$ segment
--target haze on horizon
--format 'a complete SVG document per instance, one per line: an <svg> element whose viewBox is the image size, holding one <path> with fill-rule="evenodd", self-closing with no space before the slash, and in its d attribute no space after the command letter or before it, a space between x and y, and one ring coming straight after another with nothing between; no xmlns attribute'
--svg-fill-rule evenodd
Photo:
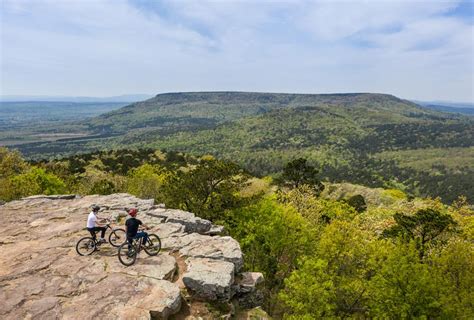
<svg viewBox="0 0 474 320"><path fill-rule="evenodd" d="M436 0L416 2L407 0L347 1L291 1L283 2L261 1L223 1L67 0L2 0L1 5L0 95L88 96L114 96L133 93L157 93L187 91L236 91L306 93L370 92L389 93L407 99L474 102L474 3L469 0L440 1Z"/></svg>

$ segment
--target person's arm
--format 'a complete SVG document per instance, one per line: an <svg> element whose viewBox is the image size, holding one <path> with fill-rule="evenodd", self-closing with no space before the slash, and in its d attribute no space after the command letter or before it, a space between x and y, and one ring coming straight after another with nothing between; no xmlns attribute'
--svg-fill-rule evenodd
<svg viewBox="0 0 474 320"><path fill-rule="evenodd" d="M108 222L109 221L105 218L100 218L100 217L96 215L96 220L95 222L97 226L106 226Z"/></svg>
<svg viewBox="0 0 474 320"><path fill-rule="evenodd" d="M149 227L140 220L139 219L140 223L139 222L140 226L141 226L145 229L149 229Z"/></svg>

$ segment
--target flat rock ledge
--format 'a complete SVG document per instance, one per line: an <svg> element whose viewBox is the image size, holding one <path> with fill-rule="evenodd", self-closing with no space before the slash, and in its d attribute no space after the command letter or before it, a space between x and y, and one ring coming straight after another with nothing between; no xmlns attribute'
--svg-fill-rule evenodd
<svg viewBox="0 0 474 320"><path fill-rule="evenodd" d="M162 204L155 205L153 200L143 200L127 194L113 194L105 196L96 195L81 197L74 195L34 196L0 205L0 213L4 221L0 228L2 232L0 266L0 318L11 319L166 319L180 310L182 301L182 290L186 289L194 299L208 301L250 300L249 307L253 307L259 291L256 289L263 279L259 273L240 273L243 263L243 256L238 242L228 236L221 236L223 228L196 216L192 213L180 210L168 209ZM163 249L159 256L149 257L142 251L132 267L125 267L117 260L116 249L107 244L90 256L78 256L75 250L75 244L80 238L89 235L84 229L87 215L94 204L101 207L100 216L115 218L119 225L124 223L127 208L135 207L139 209L138 218L152 227L151 233L159 234ZM178 267L176 257L183 263Z"/></svg>

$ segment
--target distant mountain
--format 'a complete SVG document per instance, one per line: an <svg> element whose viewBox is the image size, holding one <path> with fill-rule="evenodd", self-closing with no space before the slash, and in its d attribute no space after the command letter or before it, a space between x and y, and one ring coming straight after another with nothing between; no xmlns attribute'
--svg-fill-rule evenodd
<svg viewBox="0 0 474 320"><path fill-rule="evenodd" d="M0 96L0 101L9 102L42 102L46 101L51 102L112 102L127 102L131 103L148 99L152 97L152 95L144 94L131 94L129 95L125 95L106 97L82 97L60 96L46 96L30 95L32 96L24 95L8 95Z"/></svg>
<svg viewBox="0 0 474 320"><path fill-rule="evenodd" d="M423 109L417 105L390 95L362 93L336 94L291 94L269 93L231 92L191 92L189 93L172 93L160 94L148 100L135 103L120 109L105 114L91 120L88 124L92 130L101 132L120 133L126 132L131 128L137 129L144 128L177 129L184 131L193 130L197 128L206 129L224 123L242 118L255 116L279 109L322 108L329 110L337 108L347 117L354 113L367 111L367 115L357 118L362 121L366 117L372 121L402 121L411 114L422 114L429 115L433 113Z"/></svg>
<svg viewBox="0 0 474 320"><path fill-rule="evenodd" d="M470 102L462 102L442 101L422 101L414 100L412 101L416 103L423 106L430 105L439 105L456 108L474 108L474 103Z"/></svg>
<svg viewBox="0 0 474 320"><path fill-rule="evenodd" d="M25 144L18 147L26 156L34 158L65 155L93 150L127 148L153 148L180 151L196 154L210 154L239 163L254 174L273 174L279 171L287 161L299 157L307 158L321 169L322 177L334 182L348 181L374 187L393 187L406 189L414 194L440 196L446 201L451 201L468 190L474 190L474 162L467 160L474 155L474 121L473 117L435 111L391 95L366 93L334 94L292 94L237 92L191 92L160 94L148 100L137 102L93 118L75 123L75 130L80 130L83 136L54 141Z"/></svg>
<svg viewBox="0 0 474 320"><path fill-rule="evenodd" d="M464 103L436 101L427 102L425 101L413 101L420 105L430 109L443 112L454 113L469 115L474 115L474 103Z"/></svg>

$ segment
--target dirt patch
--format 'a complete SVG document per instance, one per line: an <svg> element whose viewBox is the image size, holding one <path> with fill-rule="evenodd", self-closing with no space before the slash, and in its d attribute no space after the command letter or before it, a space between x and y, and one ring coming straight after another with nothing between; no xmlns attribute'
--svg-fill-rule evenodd
<svg viewBox="0 0 474 320"><path fill-rule="evenodd" d="M187 270L187 266L185 262L185 258L182 256L177 252L171 252L170 255L174 257L176 261L177 265L176 273L175 274L172 280L172 282L173 282L177 283L180 289L185 289L185 286L182 279L184 274Z"/></svg>

